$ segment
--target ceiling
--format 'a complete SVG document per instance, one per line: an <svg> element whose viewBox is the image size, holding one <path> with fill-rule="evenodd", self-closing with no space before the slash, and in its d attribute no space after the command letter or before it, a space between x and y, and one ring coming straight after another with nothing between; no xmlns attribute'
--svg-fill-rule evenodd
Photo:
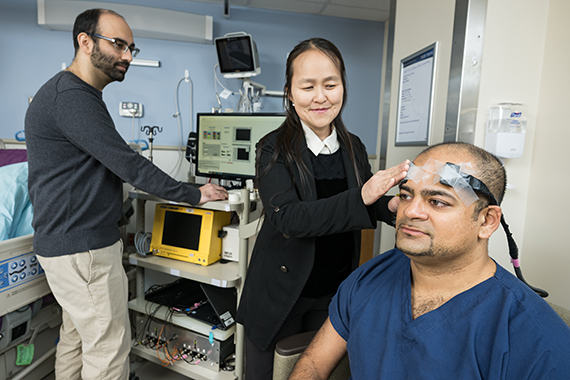
<svg viewBox="0 0 570 380"><path fill-rule="evenodd" d="M390 0L187 0L211 3L216 3L223 7L224 2L229 2L231 19L231 7L236 6L279 11L283 11L301 13L313 15L318 15L339 17L371 21L376 21L385 22L389 19Z"/></svg>

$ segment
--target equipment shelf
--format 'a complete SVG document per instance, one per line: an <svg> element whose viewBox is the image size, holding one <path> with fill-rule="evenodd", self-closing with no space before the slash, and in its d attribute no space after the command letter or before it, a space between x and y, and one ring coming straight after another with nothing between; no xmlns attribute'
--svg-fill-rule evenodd
<svg viewBox="0 0 570 380"><path fill-rule="evenodd" d="M216 211L235 212L239 219L239 262L230 262L223 264L219 262L206 266L159 256L142 256L136 253L129 256L129 263L136 266L136 297L129 302L129 308L143 314L148 313L147 302L144 298L145 284L145 270L150 270L167 274L178 277L225 288L235 287L237 291L237 299L238 305L247 271L247 267L249 251L248 246L248 239L256 234L262 223L260 200L251 194L258 195L243 188L240 193L240 202L223 201L207 202L197 206L188 206ZM234 372L214 371L198 366L189 366L185 363L176 363L168 368L196 380L230 380L243 378L245 346L244 329L242 325L236 324L226 331L217 329L212 331L214 339L224 341L233 335L235 344L235 368ZM138 190L129 191L129 196L135 201L136 217L136 231L145 231L145 209L146 201L152 201L164 203L172 203ZM172 320L173 324L194 332L207 336L212 329L209 325L192 319L184 315L173 315ZM162 364L160 360L149 350L139 345L132 348L132 353L147 360ZM166 307L157 311L156 318L163 320L167 319Z"/></svg>
<svg viewBox="0 0 570 380"><path fill-rule="evenodd" d="M168 366L169 369L195 380L234 380L236 377L233 372L224 371L216 372L197 366L191 366L184 362L178 362ZM154 351L141 346L136 346L131 348L132 353L146 360L163 365L159 358L156 356Z"/></svg>
<svg viewBox="0 0 570 380"><path fill-rule="evenodd" d="M154 317L164 321L167 320L173 324L206 336L212 331L214 339L224 341L230 337L235 333L235 325L231 327L226 331L219 329L212 330L210 326L207 324L182 314L175 314L170 318L168 318L169 313L167 307L163 306L158 309ZM147 301L143 298L137 298L129 301L129 309L145 314L150 310L154 310L161 305Z"/></svg>
<svg viewBox="0 0 570 380"><path fill-rule="evenodd" d="M129 257L129 263L136 266L150 269L178 277L184 278L203 283L225 288L238 286L240 279L238 272L238 262L230 262L223 264L219 262L214 263L208 266L202 266L198 264L157 256L141 256L137 254L131 254Z"/></svg>

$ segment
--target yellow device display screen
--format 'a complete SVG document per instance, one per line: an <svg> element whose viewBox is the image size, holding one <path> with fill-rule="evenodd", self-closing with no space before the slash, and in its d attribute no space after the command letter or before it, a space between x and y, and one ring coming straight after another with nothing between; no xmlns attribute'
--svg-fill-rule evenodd
<svg viewBox="0 0 570 380"><path fill-rule="evenodd" d="M221 249L222 245L220 232L224 226L230 224L230 212L208 210L179 205L165 204L156 204L151 243L150 247L153 254L203 265L208 265L221 259Z"/></svg>

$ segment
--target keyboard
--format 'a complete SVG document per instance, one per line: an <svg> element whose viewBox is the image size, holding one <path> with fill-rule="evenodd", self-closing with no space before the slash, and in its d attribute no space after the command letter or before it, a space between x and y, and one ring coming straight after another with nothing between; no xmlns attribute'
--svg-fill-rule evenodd
<svg viewBox="0 0 570 380"><path fill-rule="evenodd" d="M238 195L239 194L241 189L230 186L224 185L218 185L229 191L237 191ZM205 185L206 184L198 183L188 183L191 187L198 188L199 188Z"/></svg>

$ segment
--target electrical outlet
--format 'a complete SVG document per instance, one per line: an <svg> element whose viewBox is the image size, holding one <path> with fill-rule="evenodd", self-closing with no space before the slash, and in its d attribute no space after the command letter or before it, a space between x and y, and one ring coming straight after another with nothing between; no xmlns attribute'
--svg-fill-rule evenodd
<svg viewBox="0 0 570 380"><path fill-rule="evenodd" d="M143 106L141 103L129 102L120 102L119 111L119 115L125 117L134 117L139 118L143 116Z"/></svg>

